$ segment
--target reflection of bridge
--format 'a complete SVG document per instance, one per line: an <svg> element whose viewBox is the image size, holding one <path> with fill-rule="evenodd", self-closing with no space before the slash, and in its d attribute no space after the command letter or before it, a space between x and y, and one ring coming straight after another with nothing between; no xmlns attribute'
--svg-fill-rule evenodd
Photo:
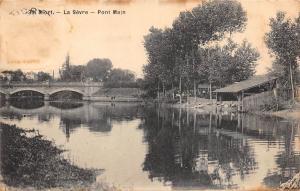
<svg viewBox="0 0 300 191"><path fill-rule="evenodd" d="M20 120L23 118L36 119L40 121L48 121L54 118L60 119L60 127L65 130L65 132L69 137L69 130L77 128L82 126L88 127L90 131L101 132L107 132L111 130L112 126L111 121L126 120L137 118L140 111L137 104L119 104L113 107L111 104L107 104L91 102L83 102L79 104L79 107L68 109L62 109L57 107L52 104L55 102L44 102L42 106L38 108L30 109L19 108L15 106L9 104L9 102L5 102L7 103L0 108L0 113L1 119L16 119Z"/></svg>
<svg viewBox="0 0 300 191"><path fill-rule="evenodd" d="M50 96L56 93L63 91L67 91L76 92L83 96L83 100L90 100L90 97L96 92L103 87L103 83L88 82L90 83L76 82L46 82L44 83L0 83L0 89L1 87L0 93L4 94L6 99L9 99L11 95L12 95L19 92L26 91L31 91L40 93L44 95L44 100L49 100Z"/></svg>
<svg viewBox="0 0 300 191"><path fill-rule="evenodd" d="M50 105L49 102L45 102L44 106L38 108L32 109L24 109L15 107L11 105L7 105L3 107L0 107L0 115L3 115L3 113L11 113L19 115L30 116L36 116L51 115L55 115L70 118L76 118L80 119L84 121L88 121L91 119L95 119L99 117L98 110L94 107L87 103L89 102L84 103L81 107L70 109L61 109Z"/></svg>
<svg viewBox="0 0 300 191"><path fill-rule="evenodd" d="M50 102L44 102L44 105L41 107L33 109L26 109L18 108L14 106L9 104L7 101L4 106L0 107L0 116L6 116L8 113L12 116L37 116L41 117L51 115L59 116L62 118L75 119L79 119L82 123L86 122L87 123L108 117L112 117L121 118L123 117L127 119L131 117L137 117L138 115L137 104L119 104L113 107L109 104L100 104L87 102L83 102L81 106L75 108L67 109L61 109L57 107L52 106Z"/></svg>

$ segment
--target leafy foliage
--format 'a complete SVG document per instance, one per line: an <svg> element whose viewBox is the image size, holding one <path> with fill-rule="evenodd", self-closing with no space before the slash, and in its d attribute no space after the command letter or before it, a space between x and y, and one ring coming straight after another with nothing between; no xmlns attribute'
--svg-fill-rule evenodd
<svg viewBox="0 0 300 191"><path fill-rule="evenodd" d="M113 67L112 63L109 59L103 58L105 59L95 58L91 60L85 65L71 65L69 59L69 57L67 57L65 62L63 65L61 71L60 69L61 76L60 80L65 81L87 81L85 80L101 81L107 83L111 84L109 85L118 86L115 84L118 84L123 81L128 82L134 82L135 80L135 75L132 71L128 70L119 69L117 68L113 69Z"/></svg>
<svg viewBox="0 0 300 191"><path fill-rule="evenodd" d="M182 90L181 83L184 79L183 85L186 90L190 90L193 83L194 89L197 82L210 83L214 83L220 86L240 80L246 79L254 74L255 63L259 56L258 52L246 41L240 46L230 41L223 47L209 47L209 44L218 40L222 40L226 35L235 32L239 32L243 30L247 20L245 11L242 8L241 4L234 0L216 0L205 2L189 11L182 11L173 23L172 28L161 29L150 27L149 34L144 37L144 46L147 52L148 58L148 63L144 67L145 83L145 87L149 94L154 96L156 91L168 89L173 89L175 86ZM234 71L236 74L232 75Z"/></svg>
<svg viewBox="0 0 300 191"><path fill-rule="evenodd" d="M91 78L95 81L106 81L108 78L112 68L112 62L108 59L104 59L96 58L89 61L86 66L86 75Z"/></svg>
<svg viewBox="0 0 300 191"><path fill-rule="evenodd" d="M271 30L265 36L265 41L267 45L270 50L270 52L275 58L272 69L272 74L279 77L282 87L291 89L292 84L294 84L298 81L297 76L299 76L298 65L297 60L300 55L300 14L293 22L290 18L286 18L285 13L281 12L277 12L276 18L271 18L269 23Z"/></svg>
<svg viewBox="0 0 300 191"><path fill-rule="evenodd" d="M125 70L117 68L116 69L112 69L112 70L109 76L108 81L113 82L120 82L124 81L129 82L133 82L135 79L135 75L132 71L128 70Z"/></svg>
<svg viewBox="0 0 300 191"><path fill-rule="evenodd" d="M30 72L26 73L19 69L14 71L8 70L1 72L0 79L0 81L6 81L19 82L24 81L28 82L35 81L41 82L51 80L52 78L52 77L49 73L41 71L37 72L38 73L32 72Z"/></svg>
<svg viewBox="0 0 300 191"><path fill-rule="evenodd" d="M37 81L47 81L52 79L51 75L48 73L41 71L37 73Z"/></svg>
<svg viewBox="0 0 300 191"><path fill-rule="evenodd" d="M4 76L2 80L5 81L21 81L26 80L26 75L19 69L14 71L8 70L4 70L6 71L1 72Z"/></svg>
<svg viewBox="0 0 300 191"><path fill-rule="evenodd" d="M248 79L250 77L255 73L256 62L259 57L259 53L246 41L239 45L230 40L222 47L217 45L214 47L205 49L201 51L201 64L198 69L200 74L203 73L204 77L214 84L220 87L236 82Z"/></svg>

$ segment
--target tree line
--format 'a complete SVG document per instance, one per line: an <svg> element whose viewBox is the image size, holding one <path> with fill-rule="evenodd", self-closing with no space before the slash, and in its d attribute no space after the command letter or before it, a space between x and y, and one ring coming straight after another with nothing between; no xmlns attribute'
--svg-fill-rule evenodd
<svg viewBox="0 0 300 191"><path fill-rule="evenodd" d="M5 70L1 72L0 77L0 81L3 82L11 82L9 81L15 82L19 82L23 81L30 82L36 81L40 82L45 81L52 79L52 77L49 73L41 71L37 72L24 72L20 69L16 69L18 70Z"/></svg>
<svg viewBox="0 0 300 191"><path fill-rule="evenodd" d="M113 66L111 60L106 58L100 59L102 58L95 58L89 61L88 61L86 65L71 65L69 55L68 57L67 55L66 60L59 71L60 77L61 80L66 81L84 81L89 80L97 82L108 82L125 81L134 82L136 78L135 74L131 71L117 68L113 68Z"/></svg>
<svg viewBox="0 0 300 191"><path fill-rule="evenodd" d="M255 74L256 63L260 56L259 52L254 48L245 40L240 44L233 41L231 37L234 33L241 32L245 29L247 21L246 13L243 9L240 3L234 0L214 0L207 1L189 11L183 11L179 15L173 22L172 27L162 29L151 27L148 34L144 38L144 46L146 50L148 58L148 63L143 67L145 88L150 96L159 96L161 91L164 96L166 91L176 92L180 94L192 92L196 97L198 84L209 84L210 90L214 87L223 87L229 84L247 79ZM277 73L285 81L292 81L291 85L296 84L292 77L288 80L287 76L295 76L298 71L297 57L299 57L299 17L293 22L289 19L285 19L284 13L278 13L276 19L270 19L271 32L266 35L265 40L272 53L276 58L272 68L273 73Z"/></svg>
<svg viewBox="0 0 300 191"><path fill-rule="evenodd" d="M65 61L62 65L59 71L59 78L53 79L53 75L43 71L37 72L32 72L26 73L19 69L17 70L10 70L2 71L0 77L0 81L31 82L58 81L69 82L83 82L90 81L99 82L103 82L105 86L110 87L135 87L139 86L140 79L136 79L134 72L124 69L114 68L110 59L105 59L95 58L91 60L85 65L74 65L70 63L70 58L68 54Z"/></svg>
<svg viewBox="0 0 300 191"><path fill-rule="evenodd" d="M248 78L255 73L256 62L259 57L258 51L252 47L250 43L245 40L242 44L237 44L230 38L233 33L243 31L246 25L247 17L240 3L234 0L215 0L205 2L189 11L181 12L174 21L171 28L160 29L151 27L148 34L144 37L144 46L147 52L148 58L148 64L144 66L145 83L149 94L155 95L156 91L165 93L166 90L175 90L175 86L180 95L184 91L194 90L194 97L196 93L197 84L202 83L210 84L210 90L212 86L221 87L236 81L240 81ZM223 39L227 37L226 41Z"/></svg>

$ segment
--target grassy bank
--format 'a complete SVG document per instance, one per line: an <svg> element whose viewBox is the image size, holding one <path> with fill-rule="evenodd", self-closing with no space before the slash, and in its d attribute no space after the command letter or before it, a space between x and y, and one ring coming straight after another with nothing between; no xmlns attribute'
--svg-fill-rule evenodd
<svg viewBox="0 0 300 191"><path fill-rule="evenodd" d="M109 186L99 183L95 183L97 174L101 171L94 169L84 169L70 163L71 162L63 158L62 154L64 150L55 146L53 142L47 140L36 131L34 130L24 130L11 125L0 123L1 135L1 166L2 184L0 187L5 188L5 190L82 190L112 190Z"/></svg>

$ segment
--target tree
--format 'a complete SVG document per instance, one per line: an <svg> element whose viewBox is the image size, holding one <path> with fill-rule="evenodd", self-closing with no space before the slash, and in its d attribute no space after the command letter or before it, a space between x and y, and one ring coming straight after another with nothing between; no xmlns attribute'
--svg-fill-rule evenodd
<svg viewBox="0 0 300 191"><path fill-rule="evenodd" d="M37 73L37 81L41 82L44 81L51 80L52 78L50 74L42 71L41 71Z"/></svg>
<svg viewBox="0 0 300 191"><path fill-rule="evenodd" d="M279 75L281 84L291 89L291 97L294 102L295 96L295 89L294 87L296 82L295 77L297 75L298 67L297 59L299 58L300 52L300 16L293 21L289 18L285 18L285 13L281 12L277 12L276 18L271 18L269 23L271 30L265 36L265 41L272 55L275 56L275 60L273 63L273 73L282 74ZM278 71L279 68L282 71Z"/></svg>
<svg viewBox="0 0 300 191"><path fill-rule="evenodd" d="M226 83L229 84L235 82L242 81L247 79L255 74L255 68L257 64L258 63L256 63L260 55L256 48L251 47L251 44L244 40L242 44L235 49L237 50L233 50L233 64L230 65L230 70L227 74L231 75L231 80ZM227 79L230 79L228 75Z"/></svg>
<svg viewBox="0 0 300 191"><path fill-rule="evenodd" d="M105 59L95 58L91 60L87 63L86 70L86 76L91 78L95 81L106 81L108 78L112 68L112 63L109 59Z"/></svg>
<svg viewBox="0 0 300 191"><path fill-rule="evenodd" d="M129 82L134 82L135 78L135 74L131 71L129 70L125 70L117 68L116 69L112 69L112 70L109 76L109 81L112 82L120 82L124 81Z"/></svg>
<svg viewBox="0 0 300 191"><path fill-rule="evenodd" d="M158 29L151 27L149 31L150 33L144 37L144 46L147 52L148 56L148 64L144 68L145 79L147 79L145 87L150 88L148 91L153 91L155 88L157 91L157 96L159 99L160 84L162 84L163 91L165 94L165 88L172 80L171 78L172 76L174 60L174 54L172 40L172 34L170 29L166 29L164 30Z"/></svg>
<svg viewBox="0 0 300 191"><path fill-rule="evenodd" d="M85 80L86 76L86 66L82 65L71 65L69 70L70 70L69 72L71 82L72 81L81 81Z"/></svg>
<svg viewBox="0 0 300 191"><path fill-rule="evenodd" d="M229 39L227 43L222 47L218 45L201 50L200 53L201 65L199 65L199 74L203 74L210 84L214 84L215 86L222 87L228 84L240 81L245 80L254 75L255 71L256 62L259 58L259 54L257 50L251 47L251 45L245 40L240 46L236 43Z"/></svg>
<svg viewBox="0 0 300 191"><path fill-rule="evenodd" d="M163 91L166 83L175 82L179 85L180 95L182 92L182 78L186 79L185 83L188 87L190 83L193 80L194 90L194 95L196 95L196 81L199 80L199 75L198 68L200 59L195 58L197 57L199 47L203 47L212 41L221 39L228 33L230 34L236 31L242 31L245 25L247 19L246 14L243 10L240 3L234 0L215 0L213 1L205 2L190 11L185 11L180 13L173 23L172 28L163 30L154 28L152 27L149 31L150 33L146 36L144 45L148 55L148 64L144 68L145 80L157 84L157 90L160 91L159 84L163 84Z"/></svg>
<svg viewBox="0 0 300 191"><path fill-rule="evenodd" d="M190 11L187 11L180 13L179 17L174 21L173 26L174 33L176 37L176 44L178 54L184 62L176 62L182 66L176 67L187 74L187 82L192 80L188 78L192 78L193 83L194 87L194 94L196 97L196 87L197 73L196 73L199 63L196 63L196 53L200 46L205 46L209 42L222 39L226 33L238 32L243 30L247 19L245 11L242 8L241 4L236 1L232 0L227 1L223 0L217 0L206 2L194 8ZM179 73L180 81L183 74ZM191 60L192 62L188 61Z"/></svg>
<svg viewBox="0 0 300 191"><path fill-rule="evenodd" d="M3 77L9 81L25 81L26 79L26 75L22 72L23 71L19 69L14 71L8 70L2 72L2 74L6 77Z"/></svg>

